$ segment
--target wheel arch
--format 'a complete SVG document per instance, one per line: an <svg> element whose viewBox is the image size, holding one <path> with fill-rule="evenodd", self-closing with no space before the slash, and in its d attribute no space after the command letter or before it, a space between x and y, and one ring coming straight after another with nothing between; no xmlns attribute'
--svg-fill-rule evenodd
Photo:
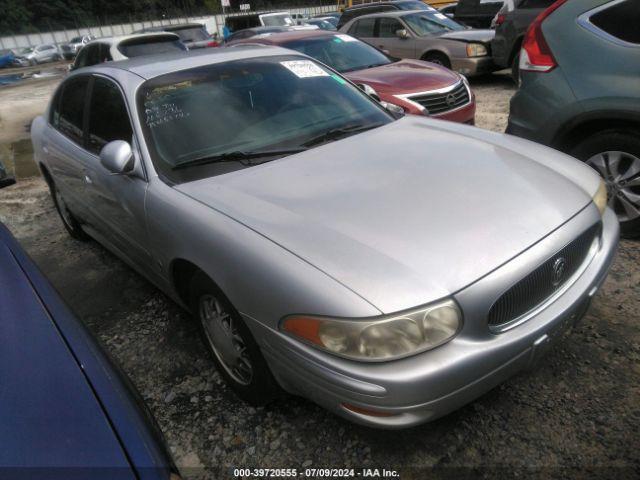
<svg viewBox="0 0 640 480"><path fill-rule="evenodd" d="M519 52L522 46L524 35L520 35L515 40L512 48L508 58L508 65L510 66L512 63L514 59Z"/></svg>
<svg viewBox="0 0 640 480"><path fill-rule="evenodd" d="M631 112L609 111L603 111L586 114L573 119L562 126L553 139L551 146L562 151L567 151L577 144L578 140L602 131L619 129L622 130L636 130L640 133L640 113Z"/></svg>
<svg viewBox="0 0 640 480"><path fill-rule="evenodd" d="M425 60L427 56L434 54L441 55L445 57L450 61L450 58L448 54L442 50L433 48L423 52L420 57L421 60Z"/></svg>

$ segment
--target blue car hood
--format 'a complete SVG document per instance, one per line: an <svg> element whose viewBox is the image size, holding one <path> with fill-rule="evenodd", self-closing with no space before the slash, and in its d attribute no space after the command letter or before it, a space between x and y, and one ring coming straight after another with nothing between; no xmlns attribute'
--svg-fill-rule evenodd
<svg viewBox="0 0 640 480"><path fill-rule="evenodd" d="M0 241L0 471L18 473L44 475L48 478L86 478L78 474L86 469L91 478L127 479L135 477L118 440L82 369L10 248Z"/></svg>

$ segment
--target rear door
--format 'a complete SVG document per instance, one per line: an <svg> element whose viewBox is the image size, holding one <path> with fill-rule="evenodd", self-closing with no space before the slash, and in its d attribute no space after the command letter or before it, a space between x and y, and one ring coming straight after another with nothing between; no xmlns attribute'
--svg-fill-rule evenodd
<svg viewBox="0 0 640 480"><path fill-rule="evenodd" d="M66 202L77 217L85 221L89 221L90 215L84 195L84 183L83 164L86 153L83 148L84 140L84 132L83 128L90 76L74 76L66 81L57 92L52 104L48 127L42 143L43 152L47 158L47 164L54 179Z"/></svg>
<svg viewBox="0 0 640 480"><path fill-rule="evenodd" d="M357 20L352 24L347 33L368 43L372 45L376 46L375 30L376 18L362 18Z"/></svg>
<svg viewBox="0 0 640 480"><path fill-rule="evenodd" d="M114 175L101 165L99 156L102 148L108 143L115 140L122 140L128 142L136 152L136 145L132 125L123 93L117 83L110 78L95 75L90 93L87 132L87 154L84 174L86 181L87 200L99 220L96 226L104 238L123 255L141 267L148 266L151 258L148 252L144 206L147 185L143 171L139 170L132 175ZM137 157L137 168L141 168L141 161Z"/></svg>

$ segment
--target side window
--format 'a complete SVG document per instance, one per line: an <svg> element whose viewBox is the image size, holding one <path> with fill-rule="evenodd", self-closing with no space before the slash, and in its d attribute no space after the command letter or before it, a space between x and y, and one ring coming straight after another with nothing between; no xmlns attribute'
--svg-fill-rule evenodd
<svg viewBox="0 0 640 480"><path fill-rule="evenodd" d="M87 55L86 66L91 66L100 63L100 44L96 43L87 46Z"/></svg>
<svg viewBox="0 0 640 480"><path fill-rule="evenodd" d="M96 76L94 83L91 96L88 132L88 150L96 154L108 143L114 140L123 140L131 143L133 133L125 102L119 89L113 82Z"/></svg>
<svg viewBox="0 0 640 480"><path fill-rule="evenodd" d="M374 37L374 32L375 18L365 18L355 22L350 29L348 33L358 37Z"/></svg>
<svg viewBox="0 0 640 480"><path fill-rule="evenodd" d="M378 37L387 38L392 37L396 37L396 31L404 28L402 24L395 18L380 18L378 26Z"/></svg>
<svg viewBox="0 0 640 480"><path fill-rule="evenodd" d="M101 63L113 60L112 56L110 52L110 46L109 44L101 43L99 47L99 59L100 59L99 63Z"/></svg>
<svg viewBox="0 0 640 480"><path fill-rule="evenodd" d="M553 4L555 0L523 0L518 6L517 8L528 9L546 8Z"/></svg>
<svg viewBox="0 0 640 480"><path fill-rule="evenodd" d="M88 82L88 77L73 78L64 84L59 104L59 114L56 122L54 121L54 126L57 122L57 129L63 134L81 146L83 143L83 118Z"/></svg>
<svg viewBox="0 0 640 480"><path fill-rule="evenodd" d="M84 67L88 65L87 61L88 59L88 54L90 47L91 46L84 46L86 47L82 48L78 54L74 63L74 67L72 68L76 69Z"/></svg>
<svg viewBox="0 0 640 480"><path fill-rule="evenodd" d="M590 17L590 21L594 25L610 35L626 42L640 44L640 9L636 0L627 0L600 11Z"/></svg>

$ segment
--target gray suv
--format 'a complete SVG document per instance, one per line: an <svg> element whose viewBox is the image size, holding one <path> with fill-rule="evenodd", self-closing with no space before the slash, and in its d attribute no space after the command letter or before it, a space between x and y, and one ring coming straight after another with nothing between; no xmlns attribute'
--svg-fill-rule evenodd
<svg viewBox="0 0 640 480"><path fill-rule="evenodd" d="M519 54L524 36L529 26L540 13L553 4L556 0L516 0L513 2L507 2L496 16L495 21L496 30L495 37L492 43L492 55L495 64L502 68L511 68L514 80L518 81L518 72Z"/></svg>
<svg viewBox="0 0 640 480"><path fill-rule="evenodd" d="M608 203L618 215L623 233L627 236L640 236L640 28L640 11L635 0L560 0L542 13L532 24L525 37L520 55L521 87L512 99L507 132L551 146L583 160L596 169L605 179L608 190Z"/></svg>

